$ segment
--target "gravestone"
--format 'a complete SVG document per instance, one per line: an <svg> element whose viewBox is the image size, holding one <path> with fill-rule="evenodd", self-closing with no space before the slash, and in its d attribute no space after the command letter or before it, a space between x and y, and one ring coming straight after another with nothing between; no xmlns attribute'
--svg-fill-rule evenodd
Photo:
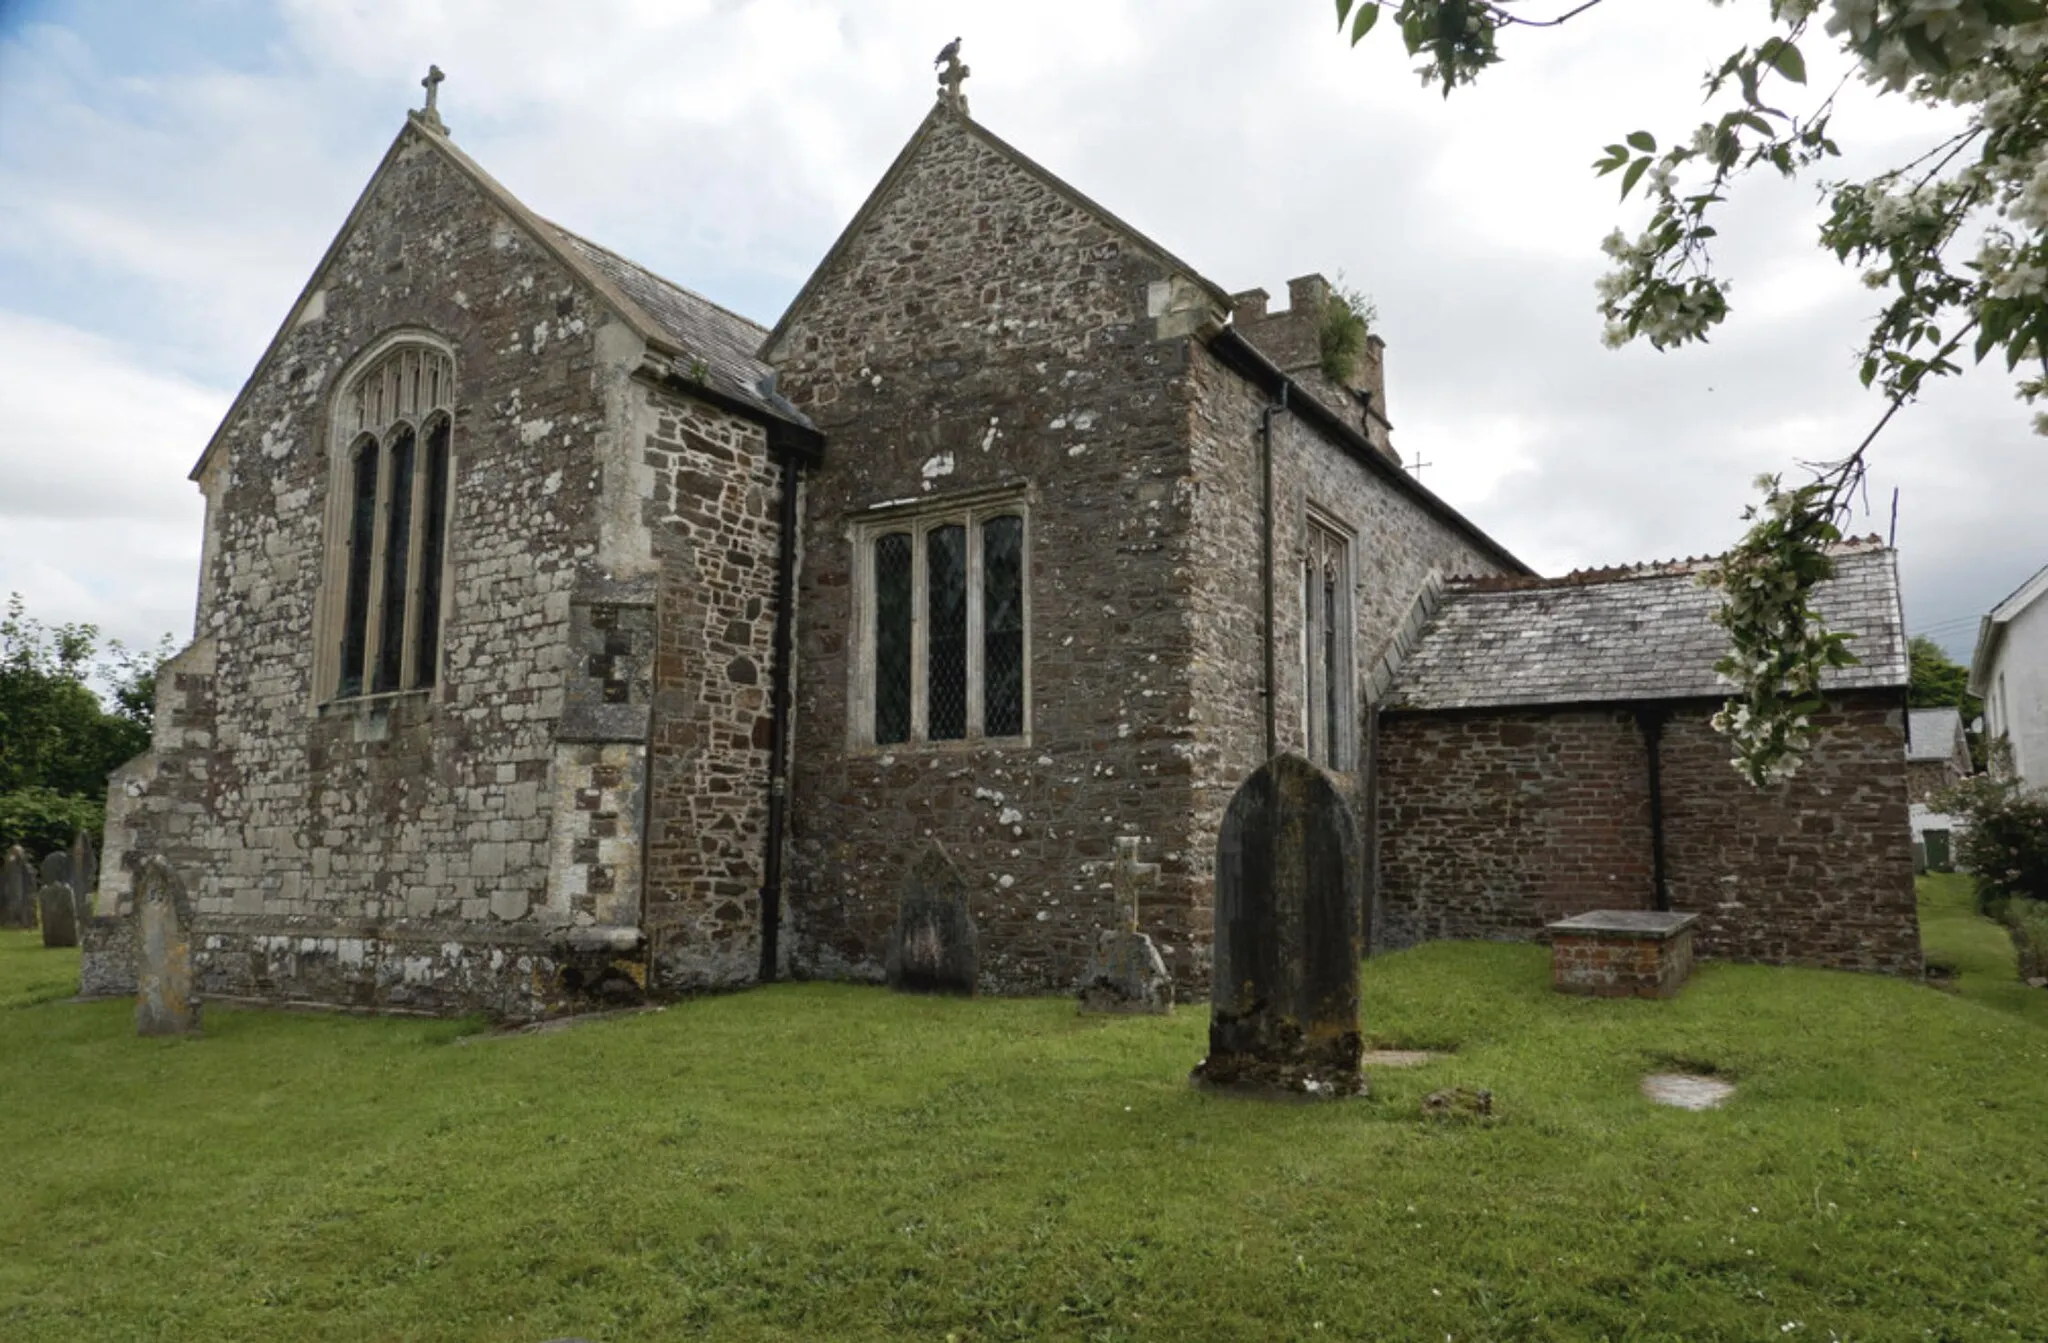
<svg viewBox="0 0 2048 1343"><path fill-rule="evenodd" d="M967 905L967 882L937 841L931 841L916 861L908 876L886 962L888 984L898 991L974 995L978 980L978 932Z"/></svg>
<svg viewBox="0 0 2048 1343"><path fill-rule="evenodd" d="M53 883L72 884L72 864L69 852L60 850L45 855L40 864L40 874L41 884L46 886Z"/></svg>
<svg viewBox="0 0 2048 1343"><path fill-rule="evenodd" d="M184 887L173 868L161 856L151 855L137 869L135 896L137 931L137 993L136 1026L138 1034L148 1036L200 1033L202 1008L194 995L190 909Z"/></svg>
<svg viewBox="0 0 2048 1343"><path fill-rule="evenodd" d="M0 928L23 929L34 928L37 922L36 893L38 887L31 863L19 845L9 848L4 860L0 860Z"/></svg>
<svg viewBox="0 0 2048 1343"><path fill-rule="evenodd" d="M42 943L45 948L65 948L79 946L76 898L68 883L57 881L44 884L38 892L37 901L42 931Z"/></svg>
<svg viewBox="0 0 2048 1343"><path fill-rule="evenodd" d="M1139 837L1119 837L1113 878L1120 926L1100 933L1079 988L1080 1007L1083 1012L1129 1014L1170 1014L1173 1003L1172 982L1160 953L1148 935L1138 930L1141 891L1157 886L1159 864L1138 862Z"/></svg>
<svg viewBox="0 0 2048 1343"><path fill-rule="evenodd" d="M1209 1053L1192 1075L1198 1085L1332 1099L1365 1093L1359 1008L1359 963L1362 952L1358 891L1359 841L1349 808L1329 778L1301 756L1277 755L1241 786L1226 812L1218 844Z"/></svg>
<svg viewBox="0 0 2048 1343"><path fill-rule="evenodd" d="M69 878L75 894L81 919L91 917L97 885L98 870L97 855L87 832L79 831L69 852Z"/></svg>

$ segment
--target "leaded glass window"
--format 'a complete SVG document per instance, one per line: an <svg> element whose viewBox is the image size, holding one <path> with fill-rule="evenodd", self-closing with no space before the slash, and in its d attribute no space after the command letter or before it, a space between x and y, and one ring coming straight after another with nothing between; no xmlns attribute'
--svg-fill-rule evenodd
<svg viewBox="0 0 2048 1343"><path fill-rule="evenodd" d="M1024 517L1013 500L993 505L918 508L856 529L863 568L860 659L855 669L854 737L877 745L1023 736L1028 724L1026 537Z"/></svg>
<svg viewBox="0 0 2048 1343"><path fill-rule="evenodd" d="M443 582L453 470L452 447L453 360L446 352L427 344L406 341L384 350L348 382L336 403L333 432L351 444L332 479L337 498L327 621L330 654L321 660L320 682L337 698L434 686L442 644Z"/></svg>

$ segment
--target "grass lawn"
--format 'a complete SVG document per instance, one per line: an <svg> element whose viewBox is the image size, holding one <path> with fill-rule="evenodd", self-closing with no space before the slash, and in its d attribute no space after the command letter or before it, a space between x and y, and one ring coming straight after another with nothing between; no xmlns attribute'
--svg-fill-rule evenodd
<svg viewBox="0 0 2048 1343"><path fill-rule="evenodd" d="M1201 1006L1167 1019L1081 1019L1066 1000L924 1000L829 984L774 987L561 1032L457 1044L460 1025L210 1008L202 1040L138 1040L126 1004L63 1003L77 960L13 932L0 941L0 1340L260 1340L822 1339L1966 1339L2048 1337L2048 994L2016 986L2002 933L1970 915L1963 881L1935 878L1922 888L1930 953L1961 969L1958 993L1873 977L1709 964L1675 1003L1569 1000L1550 993L1543 948L1442 943L1367 964L1364 1020L1376 1044L1456 1049L1425 1068L1375 1072L1371 1099L1342 1105L1272 1105L1195 1093L1184 1079L1205 1048ZM1690 1113L1650 1106L1635 1091L1642 1073L1674 1061L1713 1068L1740 1086L1724 1111ZM1492 1088L1496 1120L1437 1125L1419 1117L1422 1095L1453 1083Z"/></svg>

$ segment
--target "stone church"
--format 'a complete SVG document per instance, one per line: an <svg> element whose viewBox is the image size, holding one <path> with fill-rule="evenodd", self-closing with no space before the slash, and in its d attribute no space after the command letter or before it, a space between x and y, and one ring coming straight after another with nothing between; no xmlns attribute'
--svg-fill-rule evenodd
<svg viewBox="0 0 2048 1343"><path fill-rule="evenodd" d="M775 326L767 330L532 212L455 145L434 104L411 114L191 474L207 501L195 638L161 674L155 745L112 780L100 915L125 913L139 857L165 855L194 888L199 980L211 997L530 1016L613 996L736 987L782 976L879 979L912 858L936 842L970 881L986 991L1067 991L1109 919L1119 838L1159 872L1140 915L1183 986L1205 983L1215 841L1232 790L1276 751L1307 755L1352 796L1369 860L1359 895L1378 946L1437 936L1540 936L1543 918L1592 907L1718 907L1703 952L1868 969L1917 969L1900 732L1906 674L1889 551L1864 565L1865 665L1817 758L1829 786L1745 803L1715 749L1717 823L1764 827L1733 854L1685 819L1691 774L1658 756L1642 706L1689 753L1715 694L1711 648L1664 636L1705 616L1635 571L1549 585L1404 470L1393 448L1379 339L1328 377L1319 336L1331 296L1320 276L1291 281L1286 306L1221 288L971 119L955 67L937 102ZM1432 660L1442 627L1465 639L1495 605L1518 630L1553 622L1559 674L1523 695L1461 693L1458 679L1525 658L1512 637ZM1673 646L1683 674L1573 686L1572 650L1612 636L1652 665ZM1849 906L1826 937L1800 898L1827 871ZM1572 602L1598 591L1607 626L1576 619Z"/></svg>

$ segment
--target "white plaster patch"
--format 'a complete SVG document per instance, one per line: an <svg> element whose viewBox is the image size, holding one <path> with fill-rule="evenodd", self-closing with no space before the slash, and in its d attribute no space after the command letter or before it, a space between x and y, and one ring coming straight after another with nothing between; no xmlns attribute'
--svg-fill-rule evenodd
<svg viewBox="0 0 2048 1343"><path fill-rule="evenodd" d="M920 468L920 473L923 479L923 488L928 491L932 488L932 484L936 479L953 474L956 468L955 456L950 453L942 453L927 459Z"/></svg>
<svg viewBox="0 0 2048 1343"><path fill-rule="evenodd" d="M1015 826L1023 820L1023 813L1015 807L1001 809L998 818L999 824Z"/></svg>
<svg viewBox="0 0 2048 1343"><path fill-rule="evenodd" d="M553 429L553 421L546 419L537 419L523 422L519 425L519 436L523 446L533 446L545 438Z"/></svg>

